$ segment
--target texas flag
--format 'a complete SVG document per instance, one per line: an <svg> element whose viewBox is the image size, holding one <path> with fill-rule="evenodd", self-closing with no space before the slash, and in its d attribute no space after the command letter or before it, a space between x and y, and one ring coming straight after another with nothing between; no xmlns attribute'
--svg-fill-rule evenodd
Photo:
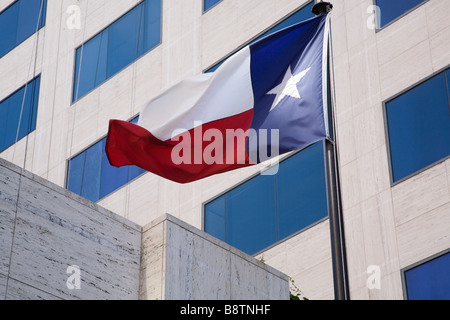
<svg viewBox="0 0 450 320"><path fill-rule="evenodd" d="M327 91L328 15L322 15L281 30L245 47L226 60L216 71L196 76L182 81L148 102L142 109L137 124L116 120L110 120L105 152L112 166L134 165L165 178L181 183L187 183L220 173L256 164L287 152L303 148L328 136Z"/></svg>

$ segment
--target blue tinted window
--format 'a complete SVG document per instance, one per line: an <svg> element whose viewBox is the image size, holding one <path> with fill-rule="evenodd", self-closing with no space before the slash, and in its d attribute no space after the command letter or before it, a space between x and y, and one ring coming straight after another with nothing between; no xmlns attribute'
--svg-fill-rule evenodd
<svg viewBox="0 0 450 320"><path fill-rule="evenodd" d="M105 150L106 137L70 160L67 182L67 189L93 202L96 202L105 197L145 172L146 171L135 166L127 166L118 168L110 166ZM136 123L138 118L130 122Z"/></svg>
<svg viewBox="0 0 450 320"><path fill-rule="evenodd" d="M204 214L204 227L206 232L249 254L254 254L283 239L327 217L328 213L324 161L324 142L319 142L291 157L280 164L278 173L272 176L268 175L258 176L205 205Z"/></svg>
<svg viewBox="0 0 450 320"><path fill-rule="evenodd" d="M19 0L20 6L18 18L19 22L17 28L17 39L18 43L19 43L26 39L31 35L35 33L37 25L38 27L38 29L44 26L45 24L46 0L42 2L42 13L41 10L41 0ZM39 19L39 14L41 11L41 16ZM38 25L39 21L39 27Z"/></svg>
<svg viewBox="0 0 450 320"><path fill-rule="evenodd" d="M30 133L35 130L38 106L40 82L40 76L30 82L25 86L21 88L7 98L0 102L0 153L16 143L16 136L18 141Z"/></svg>
<svg viewBox="0 0 450 320"><path fill-rule="evenodd" d="M258 177L231 191L226 196L226 206L227 210L226 229L226 241L231 245L241 250L250 254L254 254L263 249L269 246L277 241L275 224L276 225L274 182L273 176L258 176Z"/></svg>
<svg viewBox="0 0 450 320"><path fill-rule="evenodd" d="M78 96L79 97L83 96L96 87L102 83L107 79L107 58L108 30L106 30L98 36L94 38L76 51L76 62L75 76L74 97ZM82 71L80 76L79 73L80 64L85 72ZM87 72L87 70L92 70L92 72Z"/></svg>
<svg viewBox="0 0 450 320"><path fill-rule="evenodd" d="M326 185L323 148L323 143L318 143L305 150L299 155L288 159L280 166L278 174L275 176L276 182L277 214L278 238L283 239L304 228L328 216L327 207Z"/></svg>
<svg viewBox="0 0 450 320"><path fill-rule="evenodd" d="M85 164L86 152L84 152L71 159L69 163L69 173L67 179L67 189L79 195L81 195L82 186L83 182L83 172Z"/></svg>
<svg viewBox="0 0 450 320"><path fill-rule="evenodd" d="M4 56L7 53L14 48L17 44L16 40L17 36L17 31L19 8L19 3L17 2L11 6L0 14L0 37L2 40L0 43L0 57Z"/></svg>
<svg viewBox="0 0 450 320"><path fill-rule="evenodd" d="M447 253L439 257L405 272L405 277L407 296L409 300L450 300L450 253Z"/></svg>
<svg viewBox="0 0 450 320"><path fill-rule="evenodd" d="M143 6L141 5L128 13L109 27L109 36L108 51L109 55L108 64L108 76L111 76L115 74L135 60L136 60L139 55L143 53L143 49L144 43L143 38L144 28Z"/></svg>
<svg viewBox="0 0 450 320"><path fill-rule="evenodd" d="M448 70L445 72L446 76L446 83L448 95L449 104L450 106L450 70Z"/></svg>
<svg viewBox="0 0 450 320"><path fill-rule="evenodd" d="M223 196L208 204L205 208L204 221L205 228L210 234L223 241L226 241L226 221L225 221L226 203L225 202L227 197Z"/></svg>
<svg viewBox="0 0 450 320"><path fill-rule="evenodd" d="M390 0L377 0L376 3L380 10L381 17L379 17L380 22L380 26L382 27L396 19L418 5L426 1L427 0L394 0L396 1Z"/></svg>
<svg viewBox="0 0 450 320"><path fill-rule="evenodd" d="M24 89L21 89L11 96L5 100L0 104L0 134L0 151L3 151L15 143L17 132L18 123L19 123L20 112L24 91Z"/></svg>
<svg viewBox="0 0 450 320"><path fill-rule="evenodd" d="M82 172L83 182L81 186L81 195L85 198L94 202L100 198L101 173L102 165L102 158L104 141L103 140L88 149L85 153L84 167Z"/></svg>
<svg viewBox="0 0 450 320"><path fill-rule="evenodd" d="M161 15L162 9L160 0L148 0L145 2L144 23L145 21L144 29L147 32L144 32L144 53L149 51L161 42Z"/></svg>
<svg viewBox="0 0 450 320"><path fill-rule="evenodd" d="M145 0L97 35L76 50L76 60L73 99L75 101L82 97L105 81L119 72L161 42L161 0Z"/></svg>
<svg viewBox="0 0 450 320"><path fill-rule="evenodd" d="M450 155L450 112L447 86L445 73L441 73L386 104L386 111L388 127L393 182L398 181Z"/></svg>
<svg viewBox="0 0 450 320"><path fill-rule="evenodd" d="M21 121L18 140L24 137L36 129L37 111L39 96L40 81L40 77L38 77L27 86L25 94L24 107L22 112Z"/></svg>
<svg viewBox="0 0 450 320"><path fill-rule="evenodd" d="M220 2L221 1L223 0L204 0L204 6L203 10L204 12L208 10L216 4Z"/></svg>
<svg viewBox="0 0 450 320"><path fill-rule="evenodd" d="M45 25L46 0L20 0L15 2L1 13L0 14L0 58L7 54L10 51L29 37L34 34L37 28L39 29Z"/></svg>

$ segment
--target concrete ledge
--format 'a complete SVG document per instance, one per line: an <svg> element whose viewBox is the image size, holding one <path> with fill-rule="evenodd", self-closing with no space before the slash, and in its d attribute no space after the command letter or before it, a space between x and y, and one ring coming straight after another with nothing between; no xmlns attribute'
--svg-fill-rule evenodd
<svg viewBox="0 0 450 320"><path fill-rule="evenodd" d="M27 178L32 181L52 190L52 191L56 192L85 206L111 218L137 231L142 232L142 226L139 225L111 211L76 194L49 181L26 170L24 170L20 167L12 163L0 158L0 167L8 169L15 173Z"/></svg>
<svg viewBox="0 0 450 320"><path fill-rule="evenodd" d="M210 299L233 300L276 300L289 299L289 285L288 276L248 255L170 215L166 214L147 225L143 229L143 244L141 268L141 299L190 300L206 300Z"/></svg>

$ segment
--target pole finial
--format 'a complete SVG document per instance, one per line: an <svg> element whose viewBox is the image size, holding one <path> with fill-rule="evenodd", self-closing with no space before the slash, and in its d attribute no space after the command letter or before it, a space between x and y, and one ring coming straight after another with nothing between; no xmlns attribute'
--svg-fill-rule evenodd
<svg viewBox="0 0 450 320"><path fill-rule="evenodd" d="M328 13L332 11L333 7L333 6L330 2L319 0L315 0L315 4L312 9L312 12L316 15L320 15Z"/></svg>

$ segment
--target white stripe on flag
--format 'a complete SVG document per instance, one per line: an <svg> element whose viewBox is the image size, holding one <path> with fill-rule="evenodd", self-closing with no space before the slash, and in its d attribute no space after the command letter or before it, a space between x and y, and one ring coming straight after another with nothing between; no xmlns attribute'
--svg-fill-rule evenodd
<svg viewBox="0 0 450 320"><path fill-rule="evenodd" d="M146 129L159 139L165 141L171 139L174 132L180 133L180 129L189 130L194 128L194 123L206 123L240 114L253 108L254 103L250 67L250 48L247 46L226 60L215 72L196 76L183 80L149 102L142 108L138 124Z"/></svg>

